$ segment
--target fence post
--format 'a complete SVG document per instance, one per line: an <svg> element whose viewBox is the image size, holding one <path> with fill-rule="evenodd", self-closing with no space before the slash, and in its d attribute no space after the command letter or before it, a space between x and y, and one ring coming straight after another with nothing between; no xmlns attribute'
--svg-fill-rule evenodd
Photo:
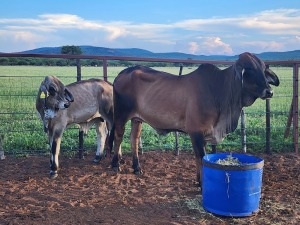
<svg viewBox="0 0 300 225"><path fill-rule="evenodd" d="M243 109L242 108L241 115L241 135L242 149L245 154L246 152L246 133L245 118L245 114Z"/></svg>
<svg viewBox="0 0 300 225"><path fill-rule="evenodd" d="M285 131L284 134L284 138L287 138L289 135L292 122L293 118L293 108L294 102L293 104L294 98L293 96L291 104L288 118Z"/></svg>
<svg viewBox="0 0 300 225"><path fill-rule="evenodd" d="M270 154L270 134L271 130L270 119L270 99L266 99L266 150L265 148L266 153Z"/></svg>
<svg viewBox="0 0 300 225"><path fill-rule="evenodd" d="M108 79L107 74L107 61L105 58L103 61L103 77L104 81L107 81L107 77Z"/></svg>
<svg viewBox="0 0 300 225"><path fill-rule="evenodd" d="M80 81L81 79L81 68L80 59L76 59L77 74L77 81Z"/></svg>
<svg viewBox="0 0 300 225"><path fill-rule="evenodd" d="M299 70L299 64L294 64L293 69L293 136L294 148L296 153L299 154L298 148L299 146L299 141L298 143L299 138L298 121L298 96L299 92L298 88Z"/></svg>
<svg viewBox="0 0 300 225"><path fill-rule="evenodd" d="M270 100L268 97L266 100L266 147L265 152L269 154L270 154L270 134L271 130L270 117ZM269 68L269 65L266 65L266 68Z"/></svg>
<svg viewBox="0 0 300 225"><path fill-rule="evenodd" d="M179 153L179 134L177 130L175 133L175 155L177 155L178 157ZM183 65L180 65L179 76L180 76L182 75Z"/></svg>
<svg viewBox="0 0 300 225"><path fill-rule="evenodd" d="M78 137L79 141L78 152L78 156L81 160L83 157L83 149L84 151L83 147L84 139L83 131L80 131L79 129L79 135ZM76 59L77 73L77 81L81 81L81 68L80 59Z"/></svg>

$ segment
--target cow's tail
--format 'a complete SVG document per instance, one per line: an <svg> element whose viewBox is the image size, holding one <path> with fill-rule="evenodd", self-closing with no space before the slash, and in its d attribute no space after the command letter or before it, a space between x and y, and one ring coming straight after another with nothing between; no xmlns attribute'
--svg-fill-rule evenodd
<svg viewBox="0 0 300 225"><path fill-rule="evenodd" d="M114 123L109 133L108 141L107 145L108 143L108 148L107 150L109 151L106 151L107 157L110 157L112 154L113 150L114 134L115 128Z"/></svg>

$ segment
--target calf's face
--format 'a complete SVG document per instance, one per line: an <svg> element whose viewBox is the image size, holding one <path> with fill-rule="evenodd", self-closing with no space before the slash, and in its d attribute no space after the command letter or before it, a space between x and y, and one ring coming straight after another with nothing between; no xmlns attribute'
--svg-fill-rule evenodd
<svg viewBox="0 0 300 225"><path fill-rule="evenodd" d="M69 107L71 102L75 101L74 100L73 96L69 91L62 83L59 79L54 76L47 76L42 83L40 89L41 93L39 97L40 97L40 99L44 101L44 108L47 109L54 110L56 111L61 109L61 110L65 109Z"/></svg>

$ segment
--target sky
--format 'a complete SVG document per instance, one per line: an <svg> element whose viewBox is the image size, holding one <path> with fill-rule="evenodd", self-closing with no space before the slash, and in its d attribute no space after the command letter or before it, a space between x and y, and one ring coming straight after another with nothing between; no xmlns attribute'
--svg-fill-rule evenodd
<svg viewBox="0 0 300 225"><path fill-rule="evenodd" d="M271 51L288 51L300 49L300 0L294 0L83 0L0 0L1 5L0 10L0 52L16 52L43 47L55 47L67 45L86 45L111 48L140 48L157 53L170 52L179 52L200 55L235 55L246 51L256 53Z"/></svg>

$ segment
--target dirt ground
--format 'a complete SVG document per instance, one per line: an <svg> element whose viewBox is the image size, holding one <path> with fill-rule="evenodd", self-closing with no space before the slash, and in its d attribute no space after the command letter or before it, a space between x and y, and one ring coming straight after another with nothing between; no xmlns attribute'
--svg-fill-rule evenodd
<svg viewBox="0 0 300 225"><path fill-rule="evenodd" d="M257 214L249 217L236 218L216 216L203 210L201 203L201 193L195 182L195 173L196 169L193 155L188 152L183 152L177 157L171 152L150 151L141 155L141 165L145 174L137 176L132 173L130 155L124 155L125 162L122 166L123 172L116 174L110 167L110 159L106 158L99 164L92 164L93 154L87 155L84 160L80 160L75 157L60 157L60 165L59 176L54 180L49 179L48 174L49 170L49 156L32 156L24 158L16 158L8 156L0 162L0 224L105 224L214 224L300 224L300 157L293 154L258 155L266 160L263 172L262 198L260 202L260 209Z"/></svg>

